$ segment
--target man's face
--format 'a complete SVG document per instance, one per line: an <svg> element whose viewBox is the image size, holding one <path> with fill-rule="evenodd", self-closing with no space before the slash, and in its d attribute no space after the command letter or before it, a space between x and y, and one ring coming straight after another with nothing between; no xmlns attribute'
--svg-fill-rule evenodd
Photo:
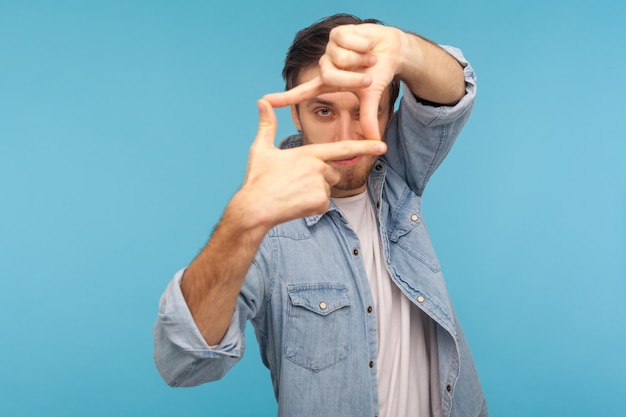
<svg viewBox="0 0 626 417"><path fill-rule="evenodd" d="M360 140L364 139L359 119L359 99L355 93L346 91L325 93L291 108L292 117L296 126L302 133L304 144L315 144L346 140ZM365 155L342 160L327 162L341 173L341 180L331 188L331 197L346 197L355 195L365 191L366 183L370 172L377 158L371 155ZM384 138L384 132L390 121L389 94L388 88L383 95L379 106L378 119L381 138ZM319 69L315 65L300 72L298 79L299 84L309 81L319 75Z"/></svg>

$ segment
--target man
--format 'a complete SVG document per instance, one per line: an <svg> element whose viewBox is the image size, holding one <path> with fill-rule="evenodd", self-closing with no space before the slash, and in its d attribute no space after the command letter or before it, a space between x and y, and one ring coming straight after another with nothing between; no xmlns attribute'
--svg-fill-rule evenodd
<svg viewBox="0 0 626 417"><path fill-rule="evenodd" d="M467 343L448 297L438 263L421 216L421 196L428 179L442 161L469 116L475 94L475 75L459 50L444 49L416 35L347 15L334 15L298 32L288 53L283 73L288 91L268 95L259 101L260 127L251 149L244 184L230 201L209 242L188 267L176 275L161 299L160 313L154 330L156 363L164 379L172 386L190 386L221 378L243 355L246 320L253 323L264 363L269 368L281 416L487 416L486 405ZM278 150L273 146L276 122L272 107L291 105L291 115L300 134L287 138ZM398 93L398 79L405 85L402 102L394 115L394 103Z"/></svg>

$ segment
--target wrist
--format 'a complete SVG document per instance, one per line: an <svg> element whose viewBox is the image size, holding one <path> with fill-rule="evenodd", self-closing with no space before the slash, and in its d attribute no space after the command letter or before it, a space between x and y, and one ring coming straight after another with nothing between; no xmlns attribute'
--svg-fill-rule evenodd
<svg viewBox="0 0 626 417"><path fill-rule="evenodd" d="M421 67L424 62L425 50L425 43L428 41L411 32L406 32L398 29L400 33L400 48L398 68L396 75L402 80L406 82L417 78L422 71Z"/></svg>
<svg viewBox="0 0 626 417"><path fill-rule="evenodd" d="M256 197L254 193L250 193L244 187L235 193L225 210L223 219L236 225L240 232L250 236L263 236L275 225L272 220L271 210L266 208L262 200Z"/></svg>
<svg viewBox="0 0 626 417"><path fill-rule="evenodd" d="M454 105L465 95L465 84L463 68L455 58L438 45L416 34L406 32L403 41L403 56L402 74L397 75L408 87L415 97L424 102L434 103L438 105Z"/></svg>

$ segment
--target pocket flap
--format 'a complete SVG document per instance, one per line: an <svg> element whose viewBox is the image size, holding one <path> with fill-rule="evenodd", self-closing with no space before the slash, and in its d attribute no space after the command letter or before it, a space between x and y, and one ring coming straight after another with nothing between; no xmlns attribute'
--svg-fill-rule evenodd
<svg viewBox="0 0 626 417"><path fill-rule="evenodd" d="M421 223L421 217L417 214L411 213L405 216L394 219L394 227L389 236L390 240L396 243L400 237L407 234L413 229Z"/></svg>
<svg viewBox="0 0 626 417"><path fill-rule="evenodd" d="M327 315L343 307L350 305L347 288L344 284L334 283L316 283L314 284L308 284L288 285L287 290L290 298L293 305L303 307L310 311L323 316Z"/></svg>
<svg viewBox="0 0 626 417"><path fill-rule="evenodd" d="M403 194L396 209L394 210L391 225L389 228L389 237L392 242L397 242L400 237L407 234L422 222L421 215L421 199L411 191L407 189Z"/></svg>

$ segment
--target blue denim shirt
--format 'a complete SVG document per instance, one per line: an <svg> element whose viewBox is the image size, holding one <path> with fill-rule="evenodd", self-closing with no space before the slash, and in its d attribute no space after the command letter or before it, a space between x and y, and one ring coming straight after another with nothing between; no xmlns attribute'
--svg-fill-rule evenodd
<svg viewBox="0 0 626 417"><path fill-rule="evenodd" d="M280 416L378 416L377 365L377 331L374 304L360 254L359 240L336 207L332 205L325 214L294 220L274 227L264 239L254 259L242 288L229 330L217 347L208 346L194 323L180 290L181 270L177 273L161 298L159 316L154 328L155 360L162 376L170 386L192 386L221 378L242 356L245 346L244 332L248 319L252 322L259 345L262 361L270 371ZM486 404L470 352L447 292L439 264L422 217L422 193L431 175L443 160L469 116L476 92L474 72L458 49L445 47L465 68L466 96L454 107L431 107L418 102L407 89L385 135L389 150L375 165L368 181L369 192L377 211L383 249L391 278L404 294L436 322L439 360L440 388L444 416L467 417L487 416ZM285 139L281 147L301 146L300 134Z"/></svg>

